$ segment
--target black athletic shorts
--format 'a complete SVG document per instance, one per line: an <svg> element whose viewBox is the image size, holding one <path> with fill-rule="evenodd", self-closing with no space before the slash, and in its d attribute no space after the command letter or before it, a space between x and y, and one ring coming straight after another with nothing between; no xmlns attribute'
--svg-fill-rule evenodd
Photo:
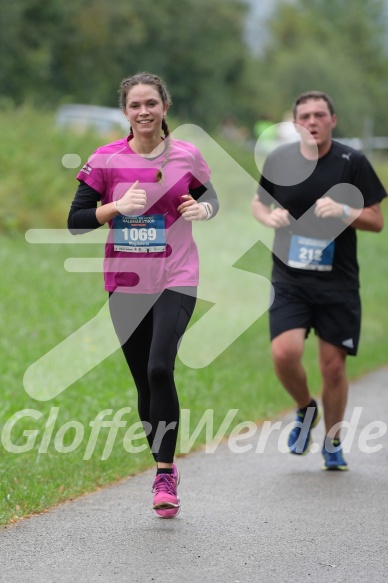
<svg viewBox="0 0 388 583"><path fill-rule="evenodd" d="M360 336L361 318L361 304L359 290L320 290L297 286L287 283L273 283L275 295L274 300L269 310L271 341L280 334L286 331L299 328L306 328L306 338L312 328L322 340L346 350L349 355L356 355Z"/></svg>

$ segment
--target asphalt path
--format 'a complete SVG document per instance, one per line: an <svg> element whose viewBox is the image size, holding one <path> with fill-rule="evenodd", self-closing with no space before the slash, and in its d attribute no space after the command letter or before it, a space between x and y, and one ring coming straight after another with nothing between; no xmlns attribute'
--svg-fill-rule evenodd
<svg viewBox="0 0 388 583"><path fill-rule="evenodd" d="M165 583L276 583L327 582L376 583L388 581L388 510L388 369L381 369L351 384L347 415L350 449L346 457L350 467L350 472L323 472L320 450L324 435L322 421L313 432L316 451L302 457L283 452L282 431L293 418L293 413L271 421L273 429L268 436L268 426L260 425L254 435L233 443L225 441L212 453L196 452L178 460L182 478L179 492L182 500L182 511L175 520L161 520L153 514L151 487L154 474L152 470L54 508L48 512L6 527L0 531L0 581L6 583ZM248 450L235 452L236 448Z"/></svg>

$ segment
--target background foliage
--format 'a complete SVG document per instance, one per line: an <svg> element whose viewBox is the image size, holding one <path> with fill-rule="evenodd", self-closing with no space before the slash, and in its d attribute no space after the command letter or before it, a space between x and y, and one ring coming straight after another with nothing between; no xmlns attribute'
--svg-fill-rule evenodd
<svg viewBox="0 0 388 583"><path fill-rule="evenodd" d="M388 129L387 117L384 110L388 91L388 63L385 38L387 31L384 15L384 2L380 0L298 0L292 3L285 1L280 2L270 22L270 39L263 58L265 70L268 76L267 87L273 97L271 113L276 116L284 103L284 99L290 103L295 95L309 88L318 88L331 94L340 112L339 131L343 135L363 135L365 118L370 117L374 120L376 135L384 135ZM281 88L280 95L272 92L275 87ZM270 102L268 92L264 98Z"/></svg>
<svg viewBox="0 0 388 583"><path fill-rule="evenodd" d="M266 41L258 55L246 41L247 22L251 17L250 0L213 0L211 5L205 0L146 0L139 2L132 0L69 0L65 2L37 0L0 1L0 99L19 104L29 101L40 107L54 108L67 101L117 106L116 90L121 79L140 70L150 70L164 77L172 93L175 115L183 120L206 125L208 131L221 123L226 116L232 115L238 124L251 129L256 119L266 113L275 121L279 121L297 93L314 87L330 92L340 113L339 134L351 136L362 134L366 118L373 118L376 135L388 135L388 118L385 113L388 91L387 30L383 0L274 0L272 16L266 27Z"/></svg>

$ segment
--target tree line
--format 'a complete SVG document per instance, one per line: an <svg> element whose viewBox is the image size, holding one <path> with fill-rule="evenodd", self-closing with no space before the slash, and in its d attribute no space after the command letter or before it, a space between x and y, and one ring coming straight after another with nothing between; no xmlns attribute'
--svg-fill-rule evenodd
<svg viewBox="0 0 388 583"><path fill-rule="evenodd" d="M388 135L388 117L385 112L388 94L388 62L383 0L280 0L268 25L268 43L260 54L253 53L245 41L245 25L250 13L245 0L155 0L65 0L0 0L0 103L22 104L27 101L39 107L56 108L60 103L75 102L117 106L117 88L122 78L143 70L155 72L164 78L172 94L173 106L172 113L184 122L199 123L212 130L231 115L239 125L250 128L263 114L278 122L297 93L311 88L324 90L332 95L340 114L339 133L345 135L362 135L365 119L373 118L376 134Z"/></svg>

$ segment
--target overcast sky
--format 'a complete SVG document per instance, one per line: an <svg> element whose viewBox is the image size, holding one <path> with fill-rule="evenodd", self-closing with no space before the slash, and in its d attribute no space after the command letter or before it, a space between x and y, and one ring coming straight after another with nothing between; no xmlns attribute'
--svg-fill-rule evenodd
<svg viewBox="0 0 388 583"><path fill-rule="evenodd" d="M267 19L272 13L276 5L276 0L246 0L251 6L251 11L247 23L247 41L254 52L259 51L266 42L268 37L265 24Z"/></svg>

